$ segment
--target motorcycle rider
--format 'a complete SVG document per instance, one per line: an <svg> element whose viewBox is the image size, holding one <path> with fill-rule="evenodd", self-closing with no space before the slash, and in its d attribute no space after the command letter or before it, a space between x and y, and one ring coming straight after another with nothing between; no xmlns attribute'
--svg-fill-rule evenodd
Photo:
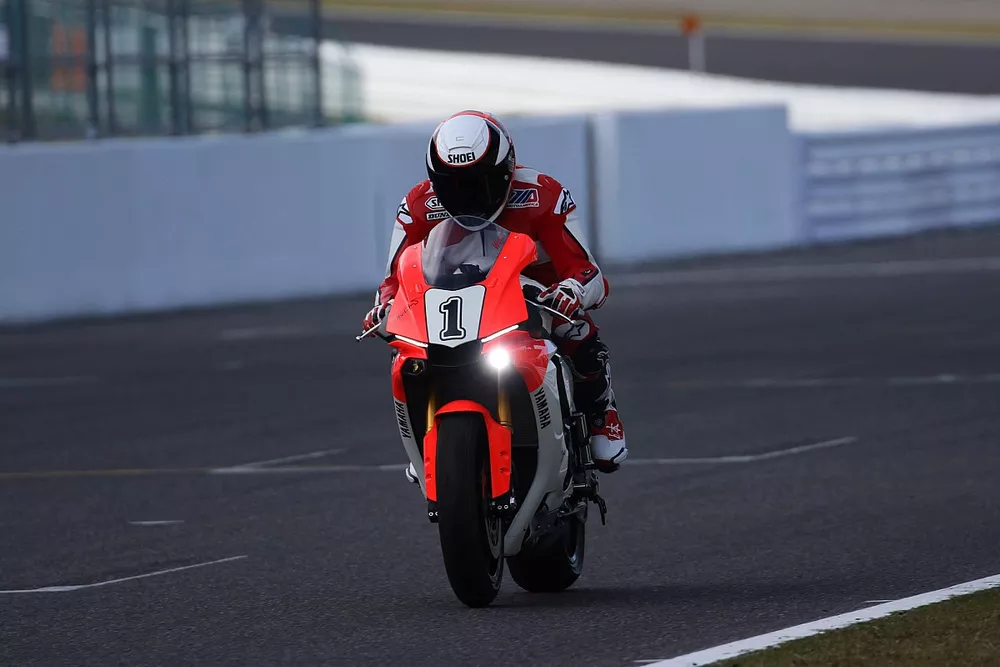
<svg viewBox="0 0 1000 667"><path fill-rule="evenodd" d="M538 260L523 271L524 276L548 286L537 299L580 324L562 323L553 330L554 343L574 364L577 407L587 416L592 438L592 452L598 470L607 473L616 471L628 452L611 382L609 350L599 337L599 329L586 311L602 307L610 287L586 246L579 239L577 209L570 192L551 176L517 164L512 139L503 124L492 114L472 110L458 113L442 122L433 132L426 152L427 179L411 189L398 206L385 277L378 289L374 306L364 319L364 331L373 328L387 316L398 287L396 273L398 257L406 247L422 242L437 223L452 216L472 215L489 220L512 232L527 234L537 242ZM413 483L417 479L411 465L406 477Z"/></svg>

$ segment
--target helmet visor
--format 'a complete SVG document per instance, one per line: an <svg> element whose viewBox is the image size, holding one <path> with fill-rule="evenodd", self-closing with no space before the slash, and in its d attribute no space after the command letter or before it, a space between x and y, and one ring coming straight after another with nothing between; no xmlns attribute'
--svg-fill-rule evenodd
<svg viewBox="0 0 1000 667"><path fill-rule="evenodd" d="M511 181L499 169L486 173L463 173L457 171L445 174L435 174L433 180L434 191L443 207L453 216L474 216L486 219L493 217L506 202Z"/></svg>

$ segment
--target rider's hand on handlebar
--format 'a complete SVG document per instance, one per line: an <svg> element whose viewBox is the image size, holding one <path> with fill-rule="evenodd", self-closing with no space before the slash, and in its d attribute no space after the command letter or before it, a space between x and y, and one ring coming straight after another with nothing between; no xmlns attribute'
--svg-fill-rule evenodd
<svg viewBox="0 0 1000 667"><path fill-rule="evenodd" d="M539 294L538 301L548 305L569 319L574 319L583 313L583 287L577 280L570 278L553 285Z"/></svg>
<svg viewBox="0 0 1000 667"><path fill-rule="evenodd" d="M394 301L390 299L387 303L377 305L370 310L364 318L362 331L368 331L376 327L384 320Z"/></svg>

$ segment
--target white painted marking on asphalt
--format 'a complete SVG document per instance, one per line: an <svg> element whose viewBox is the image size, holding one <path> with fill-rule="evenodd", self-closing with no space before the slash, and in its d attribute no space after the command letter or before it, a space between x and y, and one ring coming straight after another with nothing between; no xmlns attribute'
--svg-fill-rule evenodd
<svg viewBox="0 0 1000 667"><path fill-rule="evenodd" d="M783 644L793 640L811 636L824 632L878 619L893 613L910 610L943 601L957 596L966 595L1000 586L1000 574L976 580L894 601L872 607L818 620L766 634L718 646L689 654L651 663L651 667L700 667Z"/></svg>
<svg viewBox="0 0 1000 667"><path fill-rule="evenodd" d="M142 526L152 526L171 525L184 523L184 520L147 520L143 521L129 521L129 525Z"/></svg>
<svg viewBox="0 0 1000 667"><path fill-rule="evenodd" d="M258 468L278 463L287 463L299 461L315 459L344 452L343 448L316 451L302 454L246 463L214 470L211 472L219 472L223 470L227 470L252 468Z"/></svg>
<svg viewBox="0 0 1000 667"><path fill-rule="evenodd" d="M0 389L17 388L45 387L52 386L65 386L69 385L90 383L96 381L96 378L89 376L67 376L63 377L39 378L6 378L0 377Z"/></svg>
<svg viewBox="0 0 1000 667"><path fill-rule="evenodd" d="M737 455L713 457L671 458L626 459L621 465L678 465L701 464L738 464L749 463L789 456L846 445L857 441L857 437L846 437L752 455Z"/></svg>
<svg viewBox="0 0 1000 667"><path fill-rule="evenodd" d="M247 558L247 554L212 561L157 571L126 577L88 584L64 586L53 586L31 589L0 590L0 594L59 593L110 585L129 581L157 576L234 561Z"/></svg>
<svg viewBox="0 0 1000 667"><path fill-rule="evenodd" d="M786 265L754 267L713 268L695 269L671 269L620 275L614 278L615 285L633 288L677 284L708 284L787 281L814 279L852 279L897 277L954 273L976 273L1000 271L1000 257L884 261L880 262L851 262L822 265Z"/></svg>
<svg viewBox="0 0 1000 667"><path fill-rule="evenodd" d="M346 464L344 465L327 465L284 467L239 467L221 468L210 470L208 474L239 475L286 474L317 473L342 472L377 472L403 470L408 464L357 465Z"/></svg>
<svg viewBox="0 0 1000 667"><path fill-rule="evenodd" d="M297 337L303 337L315 334L309 329L296 326L280 326L267 326L227 329L220 332L218 336L220 340L228 341L247 340L254 340Z"/></svg>
<svg viewBox="0 0 1000 667"><path fill-rule="evenodd" d="M941 374L932 376L926 376L870 378L858 377L832 378L755 378L743 380L682 380L665 382L664 386L671 388L692 389L702 388L707 389L727 388L742 389L829 388L833 387L878 386L882 385L902 387L913 386L990 384L1000 384L1000 374L963 375L957 374Z"/></svg>
<svg viewBox="0 0 1000 667"><path fill-rule="evenodd" d="M894 600L888 599L878 599L874 600L867 600L862 602L862 604L874 604L891 602Z"/></svg>

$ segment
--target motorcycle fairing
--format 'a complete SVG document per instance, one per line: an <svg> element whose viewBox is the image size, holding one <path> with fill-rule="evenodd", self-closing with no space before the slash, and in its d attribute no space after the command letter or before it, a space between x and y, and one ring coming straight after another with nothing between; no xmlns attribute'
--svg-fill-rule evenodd
<svg viewBox="0 0 1000 667"><path fill-rule="evenodd" d="M492 350L500 348L506 349L511 357L512 366L521 376L529 393L535 392L544 381L551 354L554 348L550 342L544 339L533 338L528 332L516 330L487 342L483 347L483 354L488 355Z"/></svg>
<svg viewBox="0 0 1000 667"><path fill-rule="evenodd" d="M424 437L424 450L423 454L425 491L426 499L431 502L437 502L436 468L438 421L441 415L462 412L476 412L482 416L486 429L488 439L491 474L491 495L495 499L509 496L511 489L511 431L494 420L487 409L478 403L467 400L456 400L445 405L435 413L434 423Z"/></svg>
<svg viewBox="0 0 1000 667"><path fill-rule="evenodd" d="M572 490L572 481L567 482L569 469L568 434L564 427L561 411L560 392L560 374L554 358L549 357L542 383L531 394L531 401L534 409L538 436L538 455L534 479L530 484L526 495L508 528L504 540L504 554L516 555L522 548L525 537L530 534L534 510L544 502L550 508L559 507ZM564 390L568 389L567 398L572 397L572 386L567 386Z"/></svg>
<svg viewBox="0 0 1000 667"><path fill-rule="evenodd" d="M424 276L420 243L406 248L400 256L397 271L399 286L385 328L387 333L422 343L453 346L475 339L484 338L524 321L529 317L521 289L519 277L522 270L537 259L537 249L534 241L525 234L509 234L500 254L484 281L461 290L445 290L428 286ZM454 297L462 300L460 328L466 331L461 338L440 334L446 330L442 308Z"/></svg>

